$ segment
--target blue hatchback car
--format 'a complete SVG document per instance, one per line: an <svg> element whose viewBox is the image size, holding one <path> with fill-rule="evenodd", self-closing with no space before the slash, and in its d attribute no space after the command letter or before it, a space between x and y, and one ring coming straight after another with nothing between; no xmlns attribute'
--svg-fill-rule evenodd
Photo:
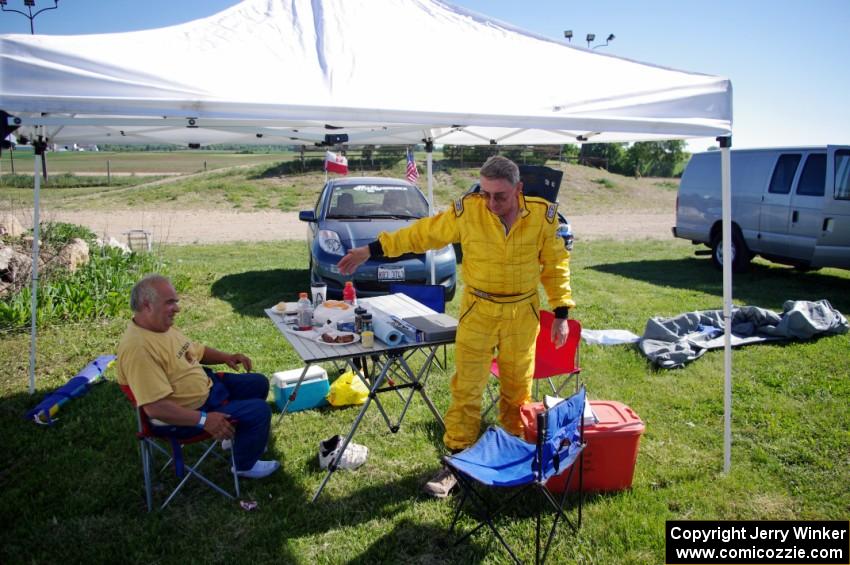
<svg viewBox="0 0 850 565"><path fill-rule="evenodd" d="M391 282L401 282L425 284L430 282L431 260L435 262L437 283L445 287L446 301L454 298L457 282L455 251L451 245L427 254L407 254L397 258L370 259L358 268L353 276L342 275L336 265L349 249L367 244L375 239L381 231L391 232L406 226L417 219L428 216L428 201L417 186L404 180L374 177L348 177L329 180L322 190L314 209L299 212L299 219L308 223L308 241L311 282L323 282L327 284L329 297L340 298L345 281L353 280L358 296L373 296L387 294Z"/></svg>

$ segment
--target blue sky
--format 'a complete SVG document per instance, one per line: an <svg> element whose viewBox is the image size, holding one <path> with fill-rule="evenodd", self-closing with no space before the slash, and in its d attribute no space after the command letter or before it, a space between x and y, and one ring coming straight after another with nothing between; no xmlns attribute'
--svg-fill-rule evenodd
<svg viewBox="0 0 850 565"><path fill-rule="evenodd" d="M734 91L734 148L807 144L850 144L850 73L847 68L850 46L850 0L816 0L808 3L795 0L714 0L707 2L672 0L527 0L457 0L453 3L548 37L563 39L565 29L574 30L573 43L584 47L586 33L596 33L598 45L612 32L616 37L602 52L674 68L730 77ZM58 9L43 13L34 20L36 33L61 34L99 33L160 27L203 17L238 3L236 0L60 0ZM29 19L16 14L0 13L0 33L29 33ZM700 150L715 143L708 138L689 142L690 150ZM427 52L411 47L413 59L427 60ZM24 0L8 0L8 8L22 8ZM37 7L52 5L50 0L36 0Z"/></svg>

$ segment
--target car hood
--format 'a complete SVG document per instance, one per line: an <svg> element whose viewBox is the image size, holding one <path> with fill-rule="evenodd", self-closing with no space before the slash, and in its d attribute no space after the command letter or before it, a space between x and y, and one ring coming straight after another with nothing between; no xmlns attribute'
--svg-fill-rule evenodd
<svg viewBox="0 0 850 565"><path fill-rule="evenodd" d="M348 248L365 245L377 239L378 234L383 231L392 232L409 225L416 220L399 220L377 219L369 220L326 220L320 224L320 228L337 232L343 244Z"/></svg>

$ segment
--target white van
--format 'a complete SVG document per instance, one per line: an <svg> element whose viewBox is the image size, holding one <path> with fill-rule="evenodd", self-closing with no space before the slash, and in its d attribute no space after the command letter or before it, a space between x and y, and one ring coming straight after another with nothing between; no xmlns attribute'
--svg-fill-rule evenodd
<svg viewBox="0 0 850 565"><path fill-rule="evenodd" d="M829 146L731 150L733 270L745 270L754 255L803 269L826 267L850 268L850 146ZM678 193L674 236L709 246L715 267L722 268L721 192L720 150L693 155L683 174Z"/></svg>

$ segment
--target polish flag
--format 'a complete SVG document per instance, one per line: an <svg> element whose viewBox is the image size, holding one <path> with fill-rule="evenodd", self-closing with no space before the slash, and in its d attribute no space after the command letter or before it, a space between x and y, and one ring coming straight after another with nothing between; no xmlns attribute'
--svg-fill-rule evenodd
<svg viewBox="0 0 850 565"><path fill-rule="evenodd" d="M327 151L325 156L324 167L325 171L338 173L344 175L348 173L348 163L346 157L329 151Z"/></svg>

